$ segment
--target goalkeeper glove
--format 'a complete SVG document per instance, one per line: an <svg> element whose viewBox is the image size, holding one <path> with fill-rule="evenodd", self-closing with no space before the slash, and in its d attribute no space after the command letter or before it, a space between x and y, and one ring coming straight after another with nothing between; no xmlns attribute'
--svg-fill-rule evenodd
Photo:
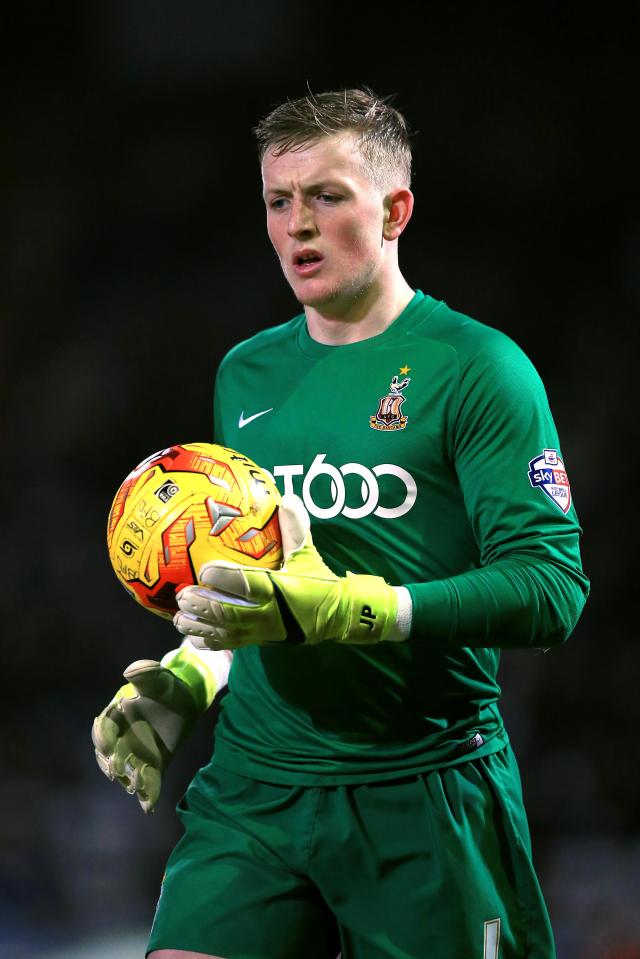
<svg viewBox="0 0 640 959"><path fill-rule="evenodd" d="M218 688L225 684L230 662L230 654L204 654L195 650L186 642L180 649L171 651L159 662L152 660L139 660L131 664L123 674L128 683L120 688L113 699L93 722L92 735L98 765L109 779L118 781L129 793L136 794L144 813L151 812L159 797L162 775L181 742L187 737L198 717L211 704Z"/></svg>
<svg viewBox="0 0 640 959"><path fill-rule="evenodd" d="M279 508L279 519L285 560L282 569L274 571L219 561L208 562L200 569L199 580L202 586L184 588L177 596L179 611L174 618L174 624L181 633L188 635L194 646L211 649L236 648L251 644L262 644L286 641L309 644L316 644L328 640L344 643L367 644L408 638L411 617L411 600L407 589L390 587L380 576L348 574L343 577L336 576L325 564L313 543L309 527L309 517L301 500L293 494L286 494Z"/></svg>

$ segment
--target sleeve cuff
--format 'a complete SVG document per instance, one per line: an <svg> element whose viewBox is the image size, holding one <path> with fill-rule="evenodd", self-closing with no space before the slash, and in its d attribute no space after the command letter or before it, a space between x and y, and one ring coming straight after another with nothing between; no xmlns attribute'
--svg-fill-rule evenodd
<svg viewBox="0 0 640 959"><path fill-rule="evenodd" d="M386 641L395 642L402 642L409 638L411 630L413 615L413 607L411 595L406 587L393 587L397 595L398 605L395 623Z"/></svg>

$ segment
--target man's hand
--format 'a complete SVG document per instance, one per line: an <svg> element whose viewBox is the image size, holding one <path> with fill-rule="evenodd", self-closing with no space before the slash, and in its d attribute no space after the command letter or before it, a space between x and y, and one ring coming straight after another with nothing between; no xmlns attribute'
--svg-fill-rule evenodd
<svg viewBox="0 0 640 959"><path fill-rule="evenodd" d="M312 541L306 509L299 497L290 494L283 497L279 510L279 517L285 561L281 570L273 571L219 561L207 562L199 572L199 587L186 587L176 596L180 609L174 618L174 624L181 633L188 635L194 646L212 649L235 648L251 644L268 644L280 642L315 644L328 640L345 643L372 643L406 638L395 629L399 594L380 577L347 573L345 577L338 577L326 566Z"/></svg>
<svg viewBox="0 0 640 959"><path fill-rule="evenodd" d="M118 781L129 793L136 794L144 813L152 812L160 794L162 775L181 742L187 737L198 717L212 702L219 683L213 672L202 663L201 655L186 645L164 656L162 662L142 659L131 664L123 674L128 683L121 687L109 704L93 722L92 734L98 765L109 779Z"/></svg>

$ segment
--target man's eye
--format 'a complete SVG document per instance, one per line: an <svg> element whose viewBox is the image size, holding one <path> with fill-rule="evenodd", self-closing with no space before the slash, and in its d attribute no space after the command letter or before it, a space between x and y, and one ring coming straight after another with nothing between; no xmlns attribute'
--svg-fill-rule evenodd
<svg viewBox="0 0 640 959"><path fill-rule="evenodd" d="M339 201L340 197L330 194L326 193L322 193L317 196L324 202L335 203Z"/></svg>
<svg viewBox="0 0 640 959"><path fill-rule="evenodd" d="M271 201L270 206L271 209L278 210L283 208L286 201L284 197L279 197L281 198L276 198Z"/></svg>

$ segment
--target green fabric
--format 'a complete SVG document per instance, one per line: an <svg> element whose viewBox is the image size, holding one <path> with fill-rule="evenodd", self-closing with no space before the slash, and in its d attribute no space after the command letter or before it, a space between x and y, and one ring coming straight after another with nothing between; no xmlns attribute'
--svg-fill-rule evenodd
<svg viewBox="0 0 640 959"><path fill-rule="evenodd" d="M340 949L344 959L456 959L473 956L496 959L497 941L485 938L486 931L499 928L499 959L553 959L555 952L546 909L534 872L517 768L509 748L489 757L388 783L349 785L330 788L264 784L212 766L198 773L178 809L186 832L169 859L148 949L182 949L234 959L334 959Z"/></svg>
<svg viewBox="0 0 640 959"><path fill-rule="evenodd" d="M547 449L562 453L542 383L527 357L509 338L418 291L406 309L382 334L354 344L332 348L310 339L303 314L236 347L222 361L216 381L215 440L244 453L274 474L280 490L299 493L311 513L313 541L332 571L377 574L393 585L408 585L414 605L412 636L406 643L347 648L327 641L315 647L252 647L236 651L216 733L216 763L262 780L318 784L376 780L456 763L474 741L484 756L503 747L507 739L498 709L497 672L501 647L553 647L572 631L589 587L580 567L578 522L573 504L566 512L529 477L529 465ZM395 406L399 423L386 430L384 415Z"/></svg>

